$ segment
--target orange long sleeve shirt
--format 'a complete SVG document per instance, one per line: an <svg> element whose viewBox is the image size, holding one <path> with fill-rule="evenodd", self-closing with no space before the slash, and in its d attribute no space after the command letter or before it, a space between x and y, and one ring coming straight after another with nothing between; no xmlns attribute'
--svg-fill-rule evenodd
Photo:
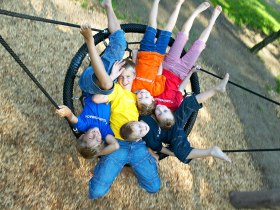
<svg viewBox="0 0 280 210"><path fill-rule="evenodd" d="M163 60L164 57L165 56L156 52L150 52L142 51L137 54L136 75L136 77L133 83L132 90L134 92L138 90L145 89L150 92L152 96L158 96L164 91L166 78L164 75L157 75L158 69Z"/></svg>

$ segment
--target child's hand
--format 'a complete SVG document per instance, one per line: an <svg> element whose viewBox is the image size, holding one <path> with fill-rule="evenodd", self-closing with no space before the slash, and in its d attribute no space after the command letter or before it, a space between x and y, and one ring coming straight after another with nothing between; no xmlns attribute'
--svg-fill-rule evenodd
<svg viewBox="0 0 280 210"><path fill-rule="evenodd" d="M91 28L90 24L86 23L87 24L82 24L80 29L80 33L83 35L85 42L90 41L90 39L93 39Z"/></svg>
<svg viewBox="0 0 280 210"><path fill-rule="evenodd" d="M200 65L196 65L192 67L191 72L192 73L200 71L201 67Z"/></svg>
<svg viewBox="0 0 280 210"><path fill-rule="evenodd" d="M63 105L59 106L60 109L57 109L56 112L60 117L66 117L70 118L72 116L72 112L67 106Z"/></svg>
<svg viewBox="0 0 280 210"><path fill-rule="evenodd" d="M119 75L126 69L123 66L125 65L125 61L121 60L122 61L116 61L113 66L112 69L110 76L112 80L114 80L119 77Z"/></svg>

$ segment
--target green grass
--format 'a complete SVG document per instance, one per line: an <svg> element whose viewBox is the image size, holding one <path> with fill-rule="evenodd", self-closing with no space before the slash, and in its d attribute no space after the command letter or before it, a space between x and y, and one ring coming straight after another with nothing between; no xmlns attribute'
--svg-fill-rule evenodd
<svg viewBox="0 0 280 210"><path fill-rule="evenodd" d="M81 5L82 8L87 9L88 5L88 0L82 0Z"/></svg>
<svg viewBox="0 0 280 210"><path fill-rule="evenodd" d="M245 26L250 29L262 32L267 35L271 33L280 29L280 12L273 7L267 4L265 0L209 0L215 5L221 5L225 14L236 24L240 26ZM277 0L276 3L280 4L280 0Z"/></svg>
<svg viewBox="0 0 280 210"><path fill-rule="evenodd" d="M116 0L112 0L112 5L115 12L116 16L119 20L125 20L127 17L125 13L120 13L118 8L117 7Z"/></svg>
<svg viewBox="0 0 280 210"><path fill-rule="evenodd" d="M280 76L279 74L276 78L276 92L280 94Z"/></svg>

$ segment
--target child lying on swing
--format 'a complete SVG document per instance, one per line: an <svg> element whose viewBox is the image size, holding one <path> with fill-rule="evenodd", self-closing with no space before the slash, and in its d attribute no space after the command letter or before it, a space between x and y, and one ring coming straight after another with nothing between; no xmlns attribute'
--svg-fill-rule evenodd
<svg viewBox="0 0 280 210"><path fill-rule="evenodd" d="M77 149L82 156L87 159L112 153L114 151L119 149L119 145L115 138L109 122L110 120L111 109L110 104L103 103L97 104L92 101L92 95L97 93L108 94L114 90L113 80L121 74L124 62L120 61L123 57L126 46L125 36L115 15L112 6L111 1L105 0L101 4L106 10L108 21L108 28L111 34L110 37L110 42L105 51L104 55L100 58L95 45L91 29L89 24L82 25L80 31L83 36L88 48L90 59L91 57L91 66L86 69L81 76L79 83L85 97L84 100L85 104L81 113L77 118L67 106L62 105L56 112L60 117L66 117L72 125L80 131L84 132L77 141L76 145ZM114 73L115 78L111 78L108 73L115 68L118 70Z"/></svg>
<svg viewBox="0 0 280 210"><path fill-rule="evenodd" d="M142 40L141 41L139 53L135 56L135 50L133 53L134 59L133 59L136 63L136 77L133 83L132 92L136 92L141 91L137 98L139 106L140 102L142 109L150 109L150 107L154 108L154 101L152 96L156 96L161 94L164 90L166 78L162 74L162 69L160 66L162 62L174 27L182 4L185 0L178 0L174 10L170 16L164 30L160 31L159 36L155 42L157 31L157 21L158 7L160 0L154 0L151 11L149 17L149 22ZM144 114L150 114L149 112Z"/></svg>
<svg viewBox="0 0 280 210"><path fill-rule="evenodd" d="M213 146L207 149L199 149L191 147L191 146L184 131L184 127L192 113L198 110L202 107L201 103L212 97L219 92L224 92L228 81L228 73L223 81L215 87L197 95L193 95L185 98L177 110L176 110L174 115L171 110L164 105L157 105L153 115L143 115L139 118L142 122L141 126L136 122L129 122L122 126L121 133L125 139L133 140L142 138L146 143L147 147L151 148L153 151L160 152L167 155L175 156L182 162L186 164L190 162L192 159L210 156L231 162L230 158L217 146ZM148 130L148 132L145 136L141 135L144 130ZM169 146L164 148L163 143ZM172 117L173 121L168 120Z"/></svg>

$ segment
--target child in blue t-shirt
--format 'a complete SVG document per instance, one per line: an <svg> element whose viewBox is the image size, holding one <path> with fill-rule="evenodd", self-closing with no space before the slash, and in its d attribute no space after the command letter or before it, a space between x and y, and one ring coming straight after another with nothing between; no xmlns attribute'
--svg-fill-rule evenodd
<svg viewBox="0 0 280 210"><path fill-rule="evenodd" d="M89 55L91 59L91 66L84 70L79 80L79 84L84 94L85 98L84 100L85 104L84 108L79 117L75 116L69 108L63 105L56 111L59 116L67 118L79 131L86 132L81 135L76 144L77 149L84 158L89 159L93 158L95 156L105 155L111 153L119 148L119 145L114 136L109 124L110 114L110 104L95 104L92 100L92 94L102 93L106 95L112 92L114 85L113 80L121 74L123 69L122 67L126 62L119 61L123 57L126 46L126 42L123 29L121 30L120 24L113 10L111 0L103 0L102 5L106 10L108 22L108 29L111 34L109 38L110 42L101 58L97 51L91 29L89 24L85 24L81 26L80 32L83 36L88 49ZM116 69L113 76L108 76L112 69ZM105 146L102 140L107 144Z"/></svg>
<svg viewBox="0 0 280 210"><path fill-rule="evenodd" d="M106 103L98 104L92 102L92 95L86 93L84 100L85 105L81 113L78 117L74 115L70 109L66 106L62 105L56 112L60 117L66 117L72 125L80 131L86 132L79 137L76 145L77 149L82 156L87 159L90 159L97 156L105 155L111 153L119 148L119 144L114 137L114 134L111 129L109 124L110 116L110 104L104 104ZM107 145L105 146L104 141Z"/></svg>

